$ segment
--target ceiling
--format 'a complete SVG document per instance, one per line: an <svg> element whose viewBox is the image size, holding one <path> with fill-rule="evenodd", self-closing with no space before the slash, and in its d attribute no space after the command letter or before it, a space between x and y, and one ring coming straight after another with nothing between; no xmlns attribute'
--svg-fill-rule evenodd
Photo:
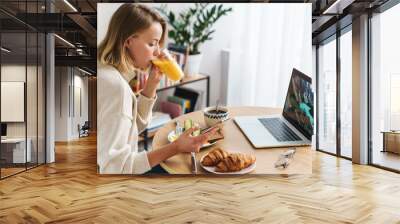
<svg viewBox="0 0 400 224"><path fill-rule="evenodd" d="M47 5L45 0L0 0L0 16L2 35L2 46L7 46L7 49L12 49L11 53L6 53L9 60L15 61L23 59L26 54L30 59L38 48L29 42L33 35L27 35L28 44L25 43L25 31L37 33L50 32L56 33L55 43L56 65L78 66L95 74L96 68L96 28L97 24L96 7L97 1L90 0L71 0L67 1L61 0L47 0ZM62 40L66 40L69 44ZM27 47L25 52L25 45Z"/></svg>

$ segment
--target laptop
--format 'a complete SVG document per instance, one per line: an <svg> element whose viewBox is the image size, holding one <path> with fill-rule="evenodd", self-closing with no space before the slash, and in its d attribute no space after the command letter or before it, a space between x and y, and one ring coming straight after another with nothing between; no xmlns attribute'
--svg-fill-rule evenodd
<svg viewBox="0 0 400 224"><path fill-rule="evenodd" d="M304 146L311 145L311 140L313 133L314 118L313 117L314 110L313 95L311 84L311 78L296 69L293 69L282 114L259 116L239 116L234 118L235 122L244 134L255 148L285 147L294 146Z"/></svg>

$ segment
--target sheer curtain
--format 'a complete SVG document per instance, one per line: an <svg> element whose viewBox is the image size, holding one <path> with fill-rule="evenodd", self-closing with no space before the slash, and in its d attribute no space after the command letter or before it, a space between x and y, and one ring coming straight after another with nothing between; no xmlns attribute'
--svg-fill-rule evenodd
<svg viewBox="0 0 400 224"><path fill-rule="evenodd" d="M229 82L227 90L227 104L231 106L240 105L277 107L282 107L285 99L292 69L295 68L312 77L312 53L311 30L311 4L234 4L234 9L235 15L232 22L236 25L230 40L229 55Z"/></svg>

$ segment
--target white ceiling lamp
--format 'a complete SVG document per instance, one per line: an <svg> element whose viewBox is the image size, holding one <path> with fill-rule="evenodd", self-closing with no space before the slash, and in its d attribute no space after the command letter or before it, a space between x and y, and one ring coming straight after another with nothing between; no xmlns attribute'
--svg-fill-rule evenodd
<svg viewBox="0 0 400 224"><path fill-rule="evenodd" d="M78 10L67 0L63 0L65 4L69 6L69 8L71 8L74 12L78 12Z"/></svg>
<svg viewBox="0 0 400 224"><path fill-rule="evenodd" d="M2 52L3 51L7 53L10 53L12 51L6 48L2 47L0 48Z"/></svg>
<svg viewBox="0 0 400 224"><path fill-rule="evenodd" d="M329 14L342 14L344 9L346 8L356 0L337 0L326 9L324 11L322 14L326 15Z"/></svg>
<svg viewBox="0 0 400 224"><path fill-rule="evenodd" d="M78 71L79 70L84 73L90 76L94 75L93 74L85 70L78 67Z"/></svg>
<svg viewBox="0 0 400 224"><path fill-rule="evenodd" d="M75 48L75 45L74 45L65 39L60 36L56 34L53 35L63 42L69 46L73 48Z"/></svg>

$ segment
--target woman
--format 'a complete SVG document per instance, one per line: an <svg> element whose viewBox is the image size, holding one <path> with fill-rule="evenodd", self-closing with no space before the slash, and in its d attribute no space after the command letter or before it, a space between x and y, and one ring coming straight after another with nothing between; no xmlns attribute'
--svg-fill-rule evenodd
<svg viewBox="0 0 400 224"><path fill-rule="evenodd" d="M152 116L152 108L157 98L156 90L163 75L155 66L151 66L151 60L164 56L160 49L165 44L166 32L166 23L162 17L150 8L139 4L127 3L121 6L114 14L111 19L106 36L99 46L98 51L98 70L97 74L98 96L98 157L99 173L104 174L140 174L148 171L170 157L183 152L198 152L201 147L215 131L195 137L189 136L195 129L190 129L183 134L174 142L160 149L148 152L138 150L138 134L145 129ZM138 97L133 93L128 83L138 72L149 71L149 76L144 88Z"/></svg>

